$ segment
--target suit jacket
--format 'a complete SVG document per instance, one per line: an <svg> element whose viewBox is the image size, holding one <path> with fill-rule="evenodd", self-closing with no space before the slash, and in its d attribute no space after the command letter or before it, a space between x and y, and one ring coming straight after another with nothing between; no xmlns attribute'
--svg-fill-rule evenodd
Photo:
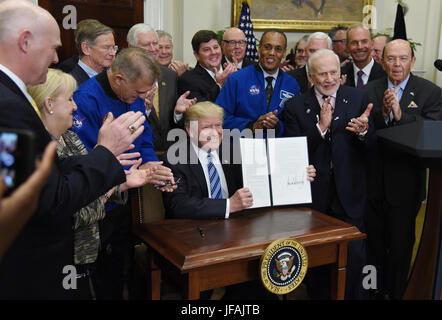
<svg viewBox="0 0 442 320"><path fill-rule="evenodd" d="M360 139L353 133L345 129L351 118L359 117L366 109L368 102L367 94L362 90L341 85L337 93L336 102L330 133L326 134L325 139L321 136L316 126L320 112L320 107L312 87L307 93L293 98L287 102L284 112L286 127L285 136L307 136L309 156L310 163L314 165L317 171L317 175L312 185L312 208L326 213L328 205L326 196L329 189L331 168L332 162L335 182L337 189L337 193L347 215L352 218L362 218L364 213L366 201L366 167L365 158L367 146L373 142L373 130L371 124L364 139Z"/></svg>
<svg viewBox="0 0 442 320"><path fill-rule="evenodd" d="M292 70L291 70L288 72L287 73L294 78L295 78L298 83L299 87L300 85L300 90L301 94L306 92L309 90L308 83L308 78L306 68L306 66L304 66L304 67Z"/></svg>
<svg viewBox="0 0 442 320"><path fill-rule="evenodd" d="M354 63L348 63L343 67L341 69L341 75L346 74L347 76L346 82L345 85L353 87L355 87L354 69L353 64ZM372 81L386 76L386 74L382 67L383 66L375 61L374 60L374 64L370 72L369 78L367 83L371 82Z"/></svg>
<svg viewBox="0 0 442 320"><path fill-rule="evenodd" d="M168 152L171 155L164 154L163 157L164 164L172 169L175 179L181 179L177 189L171 193L163 193L163 201L166 213L166 218L181 218L196 219L225 218L226 204L226 199L212 199L208 197L207 185L202 166L191 144L189 139L176 148L171 147ZM222 154L222 144L218 151L223 170L225 176L230 197L240 188L242 188L242 176L240 164L234 164L232 148L230 150L229 159L223 159ZM172 164L168 160L173 158L181 160L176 164ZM179 158L181 152L182 160Z"/></svg>
<svg viewBox="0 0 442 320"><path fill-rule="evenodd" d="M252 60L245 58L243 60L241 69L245 69L244 68L250 65L253 65L255 62ZM224 65L227 61L224 55L222 57L221 65L224 66Z"/></svg>
<svg viewBox="0 0 442 320"><path fill-rule="evenodd" d="M74 77L77 82L78 86L84 82L90 79L88 74L82 69L78 63L77 63L69 73Z"/></svg>
<svg viewBox="0 0 442 320"><path fill-rule="evenodd" d="M78 64L79 56L78 52L77 54L76 52L74 55L67 59L59 63L56 67L56 68L61 70L66 73L70 73L74 67Z"/></svg>
<svg viewBox="0 0 442 320"><path fill-rule="evenodd" d="M75 80L77 80L77 84L79 85L88 80L89 80L89 75L83 69L83 68L78 65L78 63L72 68L71 72L69 72L70 75L74 77Z"/></svg>
<svg viewBox="0 0 442 320"><path fill-rule="evenodd" d="M179 78L178 83L178 96L182 95L185 91L190 91L189 99L193 98L197 98L197 102L206 101L215 101L220 91L220 88L213 78L210 75L198 62L194 69L188 70Z"/></svg>
<svg viewBox="0 0 442 320"><path fill-rule="evenodd" d="M86 156L70 157L62 160L56 157L49 177L40 194L39 203L35 213L6 252L0 264L0 299L71 299L72 290L65 290L62 285L64 276L63 269L66 265L73 265L73 244L72 215L77 211L103 194L113 186L125 182L125 174L115 156L102 146L98 146ZM43 124L29 102L20 90L8 76L0 71L0 126L7 128L19 128L33 131L36 137L36 151L41 154L51 139Z"/></svg>
<svg viewBox="0 0 442 320"><path fill-rule="evenodd" d="M397 205L406 201L422 201L425 197L425 170L418 159L405 153L397 151L378 140L378 147L373 150L370 163L370 193L374 199L381 197L385 194L385 198L391 204ZM441 88L430 82L424 79L411 74L400 101L402 116L400 121L394 121L387 124L382 115L382 105L384 93L388 87L388 82L387 77L382 78L369 83L364 87L368 91L369 97L369 102L374 104L372 113L376 130L404 124L424 119L431 120L442 120L442 107Z"/></svg>
<svg viewBox="0 0 442 320"><path fill-rule="evenodd" d="M155 151L165 151L172 142L167 142L167 135L170 129L175 126L173 118L174 111L177 99L178 99L177 92L177 86L178 78L177 73L163 66L160 66L161 74L158 83L159 105L160 119L159 121L156 113L153 109L147 119L154 135L154 145Z"/></svg>

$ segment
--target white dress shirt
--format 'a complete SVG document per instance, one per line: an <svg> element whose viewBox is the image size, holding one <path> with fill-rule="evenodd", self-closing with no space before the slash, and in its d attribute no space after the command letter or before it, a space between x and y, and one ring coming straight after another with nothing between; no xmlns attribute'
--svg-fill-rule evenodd
<svg viewBox="0 0 442 320"><path fill-rule="evenodd" d="M354 75L355 87L357 86L357 81L358 77L357 73L361 70L363 71L362 80L364 85L366 85L368 81L371 70L374 64L374 60L372 57L371 60L363 69L359 69L353 62Z"/></svg>
<svg viewBox="0 0 442 320"><path fill-rule="evenodd" d="M218 154L217 150L213 150L215 151L211 151L212 157L212 161L217 171L220 178L221 184L222 194L222 198L226 200L226 207L225 218L228 219L229 217L229 212L230 206L229 199L229 195L227 183L220 160ZM191 141L191 144L195 152L198 156L199 161L201 164L204 174L207 186L209 198L211 198L211 191L210 180L208 170L208 153L205 149L200 148Z"/></svg>

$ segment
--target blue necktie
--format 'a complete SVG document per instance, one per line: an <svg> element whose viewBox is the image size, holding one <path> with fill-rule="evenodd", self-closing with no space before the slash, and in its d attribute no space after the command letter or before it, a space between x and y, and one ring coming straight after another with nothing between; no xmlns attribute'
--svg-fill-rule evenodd
<svg viewBox="0 0 442 320"><path fill-rule="evenodd" d="M362 77L363 74L364 76L364 72L361 70L360 69L357 73L357 86L355 87L360 88L362 88L364 85Z"/></svg>
<svg viewBox="0 0 442 320"><path fill-rule="evenodd" d="M221 184L220 178L215 166L212 162L212 157L214 156L210 153L208 153L208 170L210 183L211 193L211 198L214 199L222 199L222 195Z"/></svg>

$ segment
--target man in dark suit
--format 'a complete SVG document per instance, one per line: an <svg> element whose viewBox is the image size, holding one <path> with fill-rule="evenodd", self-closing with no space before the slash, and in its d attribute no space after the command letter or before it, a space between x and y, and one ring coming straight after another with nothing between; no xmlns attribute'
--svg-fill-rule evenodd
<svg viewBox="0 0 442 320"><path fill-rule="evenodd" d="M79 85L101 72L110 66L114 60L117 51L112 28L104 25L97 20L93 19L87 19L79 22L75 38L77 49L79 54L79 58L78 62L69 73L77 80L78 85Z"/></svg>
<svg viewBox="0 0 442 320"><path fill-rule="evenodd" d="M237 70L244 68L254 63L254 61L250 60L245 57L247 45L247 41L244 32L240 29L236 27L233 27L226 30L223 35L223 39L221 44L223 53L221 64L224 66L228 63L234 64Z"/></svg>
<svg viewBox="0 0 442 320"><path fill-rule="evenodd" d="M170 130L175 127L183 127L183 113L192 105L196 102L196 99L186 99L191 92L185 92L179 98L177 88L178 76L176 72L162 65L158 64L160 68L160 76L156 84L148 94L146 100L146 116L149 124L154 134L154 145L155 151L165 151L175 141L167 141L167 135ZM138 47L144 49L154 58L158 60L159 51L158 36L154 29L148 24L140 23L131 27L127 36L127 40L129 47Z"/></svg>
<svg viewBox="0 0 442 320"><path fill-rule="evenodd" d="M192 46L197 63L194 69L186 71L179 79L178 84L178 93L182 94L190 90L190 98L197 98L197 101L215 101L222 87L226 81L229 75L236 71L234 65L229 63L224 69L221 63L222 55L220 46L218 42L218 38L215 32L208 30L200 30L192 37Z"/></svg>
<svg viewBox="0 0 442 320"><path fill-rule="evenodd" d="M233 151L227 159L222 154L220 144L223 138L223 130L222 126L224 113L222 108L210 102L202 102L194 105L186 112L186 130L189 138L179 145L171 147L163 159L165 165L171 168L176 180L180 179L177 189L171 193L163 195L164 204L167 218L187 218L196 219L219 218L228 218L230 214L244 209L253 205L253 197L248 188L242 188L242 182L241 165L233 162Z"/></svg>
<svg viewBox="0 0 442 320"><path fill-rule="evenodd" d="M104 121L96 146L88 155L61 160L56 158L47 182L42 190L36 212L17 237L3 257L0 266L0 299L71 299L73 290L66 290L63 286L63 280L67 275L63 274L64 266L73 265L73 241L72 218L73 213L105 193L112 187L125 181L124 171L115 156L128 149L133 140L141 134L144 119L141 113L128 113L114 121L111 115ZM19 128L33 131L36 137L35 149L37 153L41 153L51 139L39 117L38 109L33 107L33 102L26 90L27 86L36 85L45 81L49 64L58 62L56 48L61 45L59 28L54 18L45 10L27 1L5 1L0 4L0 34L2 38L0 44L0 127ZM128 128L131 124L137 129L132 135Z"/></svg>
<svg viewBox="0 0 442 320"><path fill-rule="evenodd" d="M309 36L307 40L306 51L306 59L308 60L311 55L316 51L320 49L332 49L332 41L328 35L322 32L315 32ZM307 74L306 65L304 67L292 70L286 73L295 78L299 85L301 94L306 92L310 89L311 85L308 78Z"/></svg>
<svg viewBox="0 0 442 320"><path fill-rule="evenodd" d="M381 65L374 60L371 55L373 48L370 30L366 26L359 24L348 29L347 34L347 50L350 54L353 60L353 63L348 63L341 68L341 73L347 77L345 85L361 88L368 82L385 76L385 73Z"/></svg>
<svg viewBox="0 0 442 320"><path fill-rule="evenodd" d="M308 92L300 96L295 97L287 102L284 112L284 118L286 126L285 136L307 136L309 155L310 160L317 170L317 177L312 184L312 208L357 226L363 233L364 229L363 217L365 212L366 198L366 182L365 151L367 144L371 143L373 130L369 123L369 116L372 106L368 105L368 98L364 91L340 85L340 62L338 56L328 49L320 49L309 57L307 69L314 85ZM349 244L348 255L346 294L346 298L360 299L362 295L362 269L365 264L365 246L363 241L356 241ZM323 296L316 296L312 294L312 298L326 298Z"/></svg>
<svg viewBox="0 0 442 320"><path fill-rule="evenodd" d="M415 219L425 195L425 169L419 162L417 158L395 150L378 139L378 148L373 150L370 162L369 209L367 215L368 251L371 264L376 265L378 277L378 289L384 298L401 299L405 289L406 285L415 237ZM409 73L416 60L410 45L407 41L398 39L390 42L385 46L383 58L383 66L388 76L369 83L365 87L369 94L369 101L373 103L373 117L376 130L409 123L423 119L432 120L442 120L442 106L441 89L432 83Z"/></svg>

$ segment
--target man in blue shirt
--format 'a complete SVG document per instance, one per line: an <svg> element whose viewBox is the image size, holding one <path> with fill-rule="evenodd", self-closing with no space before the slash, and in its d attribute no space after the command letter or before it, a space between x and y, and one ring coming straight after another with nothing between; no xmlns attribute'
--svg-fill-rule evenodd
<svg viewBox="0 0 442 320"><path fill-rule="evenodd" d="M286 54L287 39L284 33L279 30L273 29L265 32L262 36L259 47L259 61L256 65L249 66L236 72L230 76L221 91L216 100L217 104L224 108L225 112L224 125L224 129L232 129L236 128L240 130L247 128L254 130L258 129L276 129L275 136L281 136L284 129L283 123L279 117L284 106L285 101L294 96L298 95L300 90L296 80L288 75L279 68L282 59Z"/></svg>

